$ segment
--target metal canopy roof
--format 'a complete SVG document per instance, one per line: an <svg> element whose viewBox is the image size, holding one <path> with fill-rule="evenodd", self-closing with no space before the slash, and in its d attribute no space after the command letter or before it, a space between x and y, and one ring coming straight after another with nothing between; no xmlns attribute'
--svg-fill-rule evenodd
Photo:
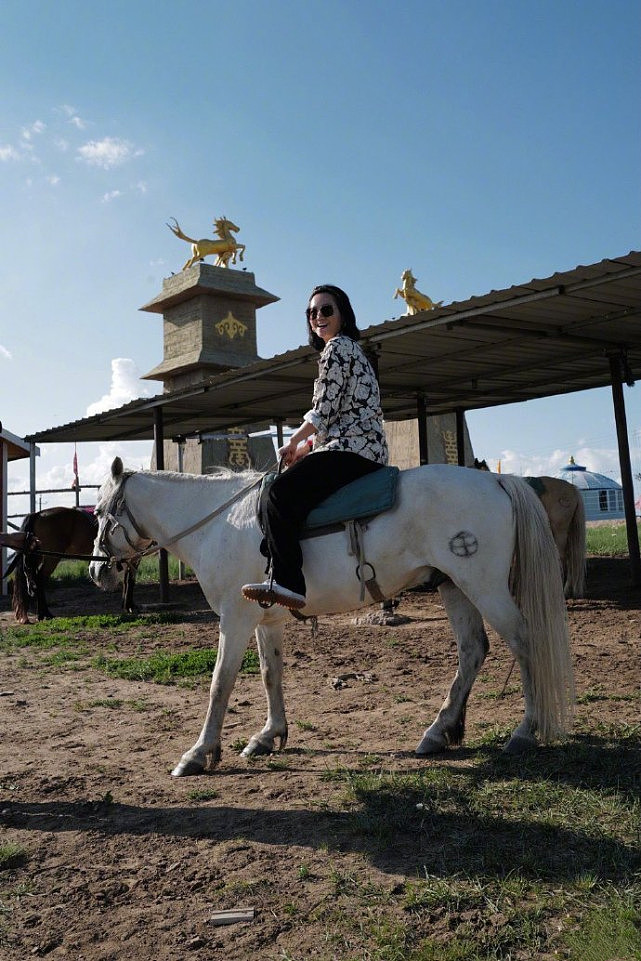
<svg viewBox="0 0 641 961"><path fill-rule="evenodd" d="M611 355L620 357L621 380L630 383L641 376L641 251L623 256L481 296L366 328L361 343L377 354L384 417L390 421L416 417L419 398L429 414L484 408L611 385ZM26 440L41 443L153 439L155 414L161 408L164 437L188 436L246 424L298 423L310 404L313 381L317 373L317 352L307 346L208 378L186 389L134 401L120 408L30 435Z"/></svg>

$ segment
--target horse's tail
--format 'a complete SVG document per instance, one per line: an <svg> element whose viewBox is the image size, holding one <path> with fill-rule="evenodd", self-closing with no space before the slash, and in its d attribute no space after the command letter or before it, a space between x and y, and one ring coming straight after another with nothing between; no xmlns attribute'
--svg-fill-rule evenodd
<svg viewBox="0 0 641 961"><path fill-rule="evenodd" d="M576 507L569 526L564 561L564 575L565 579L564 586L566 597L579 598L584 595L586 572L586 521L584 504L582 496L575 487L576 497Z"/></svg>
<svg viewBox="0 0 641 961"><path fill-rule="evenodd" d="M25 563L24 554L20 553L12 562L12 571L14 575L12 585L12 608L17 622L23 624L29 623L28 616L29 595L28 584L25 569Z"/></svg>
<svg viewBox="0 0 641 961"><path fill-rule="evenodd" d="M172 232L179 238L190 243L197 243L197 241L183 233L177 221L175 218L171 218L173 221L173 226L172 223L167 223L167 225Z"/></svg>
<svg viewBox="0 0 641 961"><path fill-rule="evenodd" d="M25 567L25 550L16 553L9 566L7 574L14 573L12 585L12 609L17 622L23 624L29 624L28 609L30 597L29 588ZM33 534L35 523L35 514L31 513L25 516L19 529L27 534ZM24 548L28 549L30 539L26 538Z"/></svg>
<svg viewBox="0 0 641 961"><path fill-rule="evenodd" d="M571 719L574 689L566 608L557 550L545 511L539 499L524 479L510 475L502 475L499 482L512 501L516 531L515 551L510 588L527 625L528 642L528 666L531 676L537 730L542 741L547 742L565 735Z"/></svg>

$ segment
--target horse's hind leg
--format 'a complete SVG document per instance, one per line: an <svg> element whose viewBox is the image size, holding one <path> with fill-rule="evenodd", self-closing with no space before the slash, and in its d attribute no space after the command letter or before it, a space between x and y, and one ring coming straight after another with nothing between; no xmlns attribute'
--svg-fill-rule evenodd
<svg viewBox="0 0 641 961"><path fill-rule="evenodd" d="M264 728L252 737L242 752L244 757L272 753L275 747L275 740L279 741L279 749L283 749L287 743L288 731L282 683L283 670L282 653L282 625L272 626L259 625L255 631L260 661L261 674L268 705L268 715Z"/></svg>
<svg viewBox="0 0 641 961"><path fill-rule="evenodd" d="M52 619L52 615L48 606L44 587L45 578L41 570L35 576L36 606L38 621Z"/></svg>
<svg viewBox="0 0 641 961"><path fill-rule="evenodd" d="M522 753L536 746L535 732L537 728L533 678L527 624L523 616L509 594L505 594L502 598L496 593L491 601L484 597L483 606L484 617L506 642L519 666L522 684L525 710L524 718L513 732L504 750L508 753Z"/></svg>
<svg viewBox="0 0 641 961"><path fill-rule="evenodd" d="M416 755L426 755L443 751L449 746L461 744L464 735L466 707L468 696L489 649L489 644L481 615L477 609L458 587L448 581L439 587L439 592L455 636L457 644L459 662L457 671L449 692L435 720L425 732L416 750Z"/></svg>

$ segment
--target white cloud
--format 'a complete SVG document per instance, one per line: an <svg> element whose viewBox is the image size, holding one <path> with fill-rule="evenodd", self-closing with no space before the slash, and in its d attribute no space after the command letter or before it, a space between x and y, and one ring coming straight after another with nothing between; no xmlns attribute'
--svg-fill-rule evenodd
<svg viewBox="0 0 641 961"><path fill-rule="evenodd" d="M500 452L500 469L502 473L511 473L524 476L557 476L568 463L571 455L576 463L592 472L599 473L612 478L620 484L621 476L617 449L611 448L592 448L585 446L569 452L556 450L549 455L542 457L531 456L507 449ZM496 471L499 463L487 461L490 469Z"/></svg>
<svg viewBox="0 0 641 961"><path fill-rule="evenodd" d="M28 127L22 128L21 135L23 140L30 141L33 135L37 135L42 133L46 129L46 125L42 121L36 121Z"/></svg>
<svg viewBox="0 0 641 961"><path fill-rule="evenodd" d="M20 156L19 152L11 145L0 145L0 161L18 160Z"/></svg>
<svg viewBox="0 0 641 961"><path fill-rule="evenodd" d="M122 164L141 154L141 150L135 150L129 142L116 138L106 137L99 141L89 141L78 149L79 159L90 165L109 169Z"/></svg>
<svg viewBox="0 0 641 961"><path fill-rule="evenodd" d="M68 105L63 105L60 109L67 117L67 122L80 130L86 129L88 125L79 115L75 107Z"/></svg>
<svg viewBox="0 0 641 961"><path fill-rule="evenodd" d="M113 200L121 196L122 196L122 192L117 189L104 194L102 198L102 203L108 203Z"/></svg>
<svg viewBox="0 0 641 961"><path fill-rule="evenodd" d="M127 358L116 358L111 361L112 377L110 391L97 401L89 405L86 412L86 416L90 416L122 406L139 397L151 396L150 388L141 386L138 370L134 360Z"/></svg>
<svg viewBox="0 0 641 961"><path fill-rule="evenodd" d="M9 360L13 360L12 355L10 351L1 344L0 345L0 357Z"/></svg>
<svg viewBox="0 0 641 961"><path fill-rule="evenodd" d="M53 186L55 186L59 184L61 178L57 175L49 175L46 179L49 184Z"/></svg>

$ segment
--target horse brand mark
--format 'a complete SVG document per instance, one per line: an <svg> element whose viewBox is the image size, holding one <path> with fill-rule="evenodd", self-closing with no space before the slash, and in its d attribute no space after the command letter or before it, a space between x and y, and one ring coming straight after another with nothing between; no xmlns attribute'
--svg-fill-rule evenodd
<svg viewBox="0 0 641 961"><path fill-rule="evenodd" d="M466 557L473 556L478 550L478 542L475 535L468 531L459 531L449 542L450 551L456 556L461 557Z"/></svg>

